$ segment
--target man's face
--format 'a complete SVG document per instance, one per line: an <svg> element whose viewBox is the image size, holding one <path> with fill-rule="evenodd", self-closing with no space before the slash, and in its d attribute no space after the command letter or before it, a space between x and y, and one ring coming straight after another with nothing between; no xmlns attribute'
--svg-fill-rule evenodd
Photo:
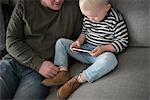
<svg viewBox="0 0 150 100"><path fill-rule="evenodd" d="M50 8L51 9L55 10L59 10L61 7L64 1L65 0L41 0L43 5Z"/></svg>

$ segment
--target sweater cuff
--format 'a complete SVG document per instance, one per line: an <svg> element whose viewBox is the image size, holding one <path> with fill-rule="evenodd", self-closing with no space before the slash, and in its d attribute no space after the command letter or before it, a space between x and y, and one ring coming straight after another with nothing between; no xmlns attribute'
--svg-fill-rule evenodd
<svg viewBox="0 0 150 100"><path fill-rule="evenodd" d="M31 63L31 67L36 71L38 72L42 64L45 60L46 59L43 59L37 56L35 56L32 61Z"/></svg>
<svg viewBox="0 0 150 100"><path fill-rule="evenodd" d="M113 43L112 44L116 50L116 53L119 53L120 51L117 44L115 42Z"/></svg>

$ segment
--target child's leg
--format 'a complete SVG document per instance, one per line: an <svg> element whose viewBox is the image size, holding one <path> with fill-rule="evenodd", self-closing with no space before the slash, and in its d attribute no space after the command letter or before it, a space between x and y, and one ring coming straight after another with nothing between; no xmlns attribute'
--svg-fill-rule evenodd
<svg viewBox="0 0 150 100"><path fill-rule="evenodd" d="M55 51L55 53L54 64L59 66L62 67L68 67L68 55L69 55L79 61L85 63L89 63L84 55L84 54L79 53L75 53L70 50L70 45L74 42L71 40L62 38L60 39L56 42Z"/></svg>
<svg viewBox="0 0 150 100"><path fill-rule="evenodd" d="M69 78L68 69L68 54L78 60L84 63L89 63L85 58L87 57L83 57L85 56L79 53L73 53L70 49L70 45L74 42L71 40L62 38L60 39L56 42L55 53L54 64L59 66L60 68L60 70L58 74L54 77L49 79L46 79L41 83L47 86L58 85L64 84Z"/></svg>
<svg viewBox="0 0 150 100"><path fill-rule="evenodd" d="M117 59L113 53L109 52L106 52L102 54L95 58L91 58L91 61L93 64L87 68L87 69L83 71L83 73L79 75L79 76L83 77L83 81L84 83L84 79L88 81L88 82L92 82L98 79L99 78L100 78L111 71L116 67L118 63Z"/></svg>
<svg viewBox="0 0 150 100"><path fill-rule="evenodd" d="M75 76L67 82L59 89L57 93L60 98L66 98L78 88L81 84L82 83L87 82L85 81L92 82L103 76L115 68L118 62L114 54L109 52L105 52L107 53L104 53L97 57L88 57L88 60L92 62L90 63L93 63L90 67L83 71L84 72L79 74L81 75Z"/></svg>

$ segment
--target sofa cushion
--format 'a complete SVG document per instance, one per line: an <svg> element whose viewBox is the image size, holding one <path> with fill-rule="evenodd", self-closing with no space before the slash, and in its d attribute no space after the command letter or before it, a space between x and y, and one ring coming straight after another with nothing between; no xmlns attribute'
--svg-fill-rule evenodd
<svg viewBox="0 0 150 100"><path fill-rule="evenodd" d="M93 83L86 83L84 84L72 94L68 100L148 100L149 92L149 86L148 82L149 74L149 61L148 63L150 52L148 55L148 51L150 51L150 48L129 48L127 51L118 56L119 61L119 65L117 67L114 71L110 73ZM87 65L79 63L75 63L71 68L71 74L72 76L77 74L87 67ZM58 98L56 96L56 91L50 95L48 96L49 100L58 100Z"/></svg>
<svg viewBox="0 0 150 100"><path fill-rule="evenodd" d="M127 23L129 31L130 41L130 46L150 46L150 28L149 30L150 26L150 0L110 0L114 7L118 9L123 15Z"/></svg>

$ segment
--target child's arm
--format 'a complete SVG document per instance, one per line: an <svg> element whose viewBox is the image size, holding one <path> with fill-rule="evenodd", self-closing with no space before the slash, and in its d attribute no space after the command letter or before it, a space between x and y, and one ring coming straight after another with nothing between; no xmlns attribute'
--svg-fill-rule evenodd
<svg viewBox="0 0 150 100"><path fill-rule="evenodd" d="M81 46L85 41L86 37L85 33L82 32L76 41L80 41L79 42Z"/></svg>
<svg viewBox="0 0 150 100"><path fill-rule="evenodd" d="M111 52L115 53L116 51L116 50L112 44L108 44L110 45L104 45L100 46L104 51L105 52Z"/></svg>
<svg viewBox="0 0 150 100"><path fill-rule="evenodd" d="M123 19L121 20L117 23L115 27L114 36L115 38L113 42L107 45L104 45L96 47L91 53L91 55L96 56L97 56L103 53L104 52L113 52L117 53L122 52L126 47L127 49L128 43L128 31L126 30L128 30L124 20Z"/></svg>
<svg viewBox="0 0 150 100"><path fill-rule="evenodd" d="M95 57L105 52L114 52L115 54L116 50L112 44L107 44L109 45L104 45L98 46L93 50L92 51L90 54Z"/></svg>
<svg viewBox="0 0 150 100"><path fill-rule="evenodd" d="M122 52L123 50L127 48L129 40L128 33L127 25L126 24L122 16L120 14L119 19L120 19L116 24L116 25L113 30L114 30L114 40L111 44L113 45L116 50L116 53Z"/></svg>
<svg viewBox="0 0 150 100"><path fill-rule="evenodd" d="M71 44L70 48L73 52L72 48L80 48L81 46L84 42L86 38L86 37L85 33L82 32L76 41L75 41Z"/></svg>

